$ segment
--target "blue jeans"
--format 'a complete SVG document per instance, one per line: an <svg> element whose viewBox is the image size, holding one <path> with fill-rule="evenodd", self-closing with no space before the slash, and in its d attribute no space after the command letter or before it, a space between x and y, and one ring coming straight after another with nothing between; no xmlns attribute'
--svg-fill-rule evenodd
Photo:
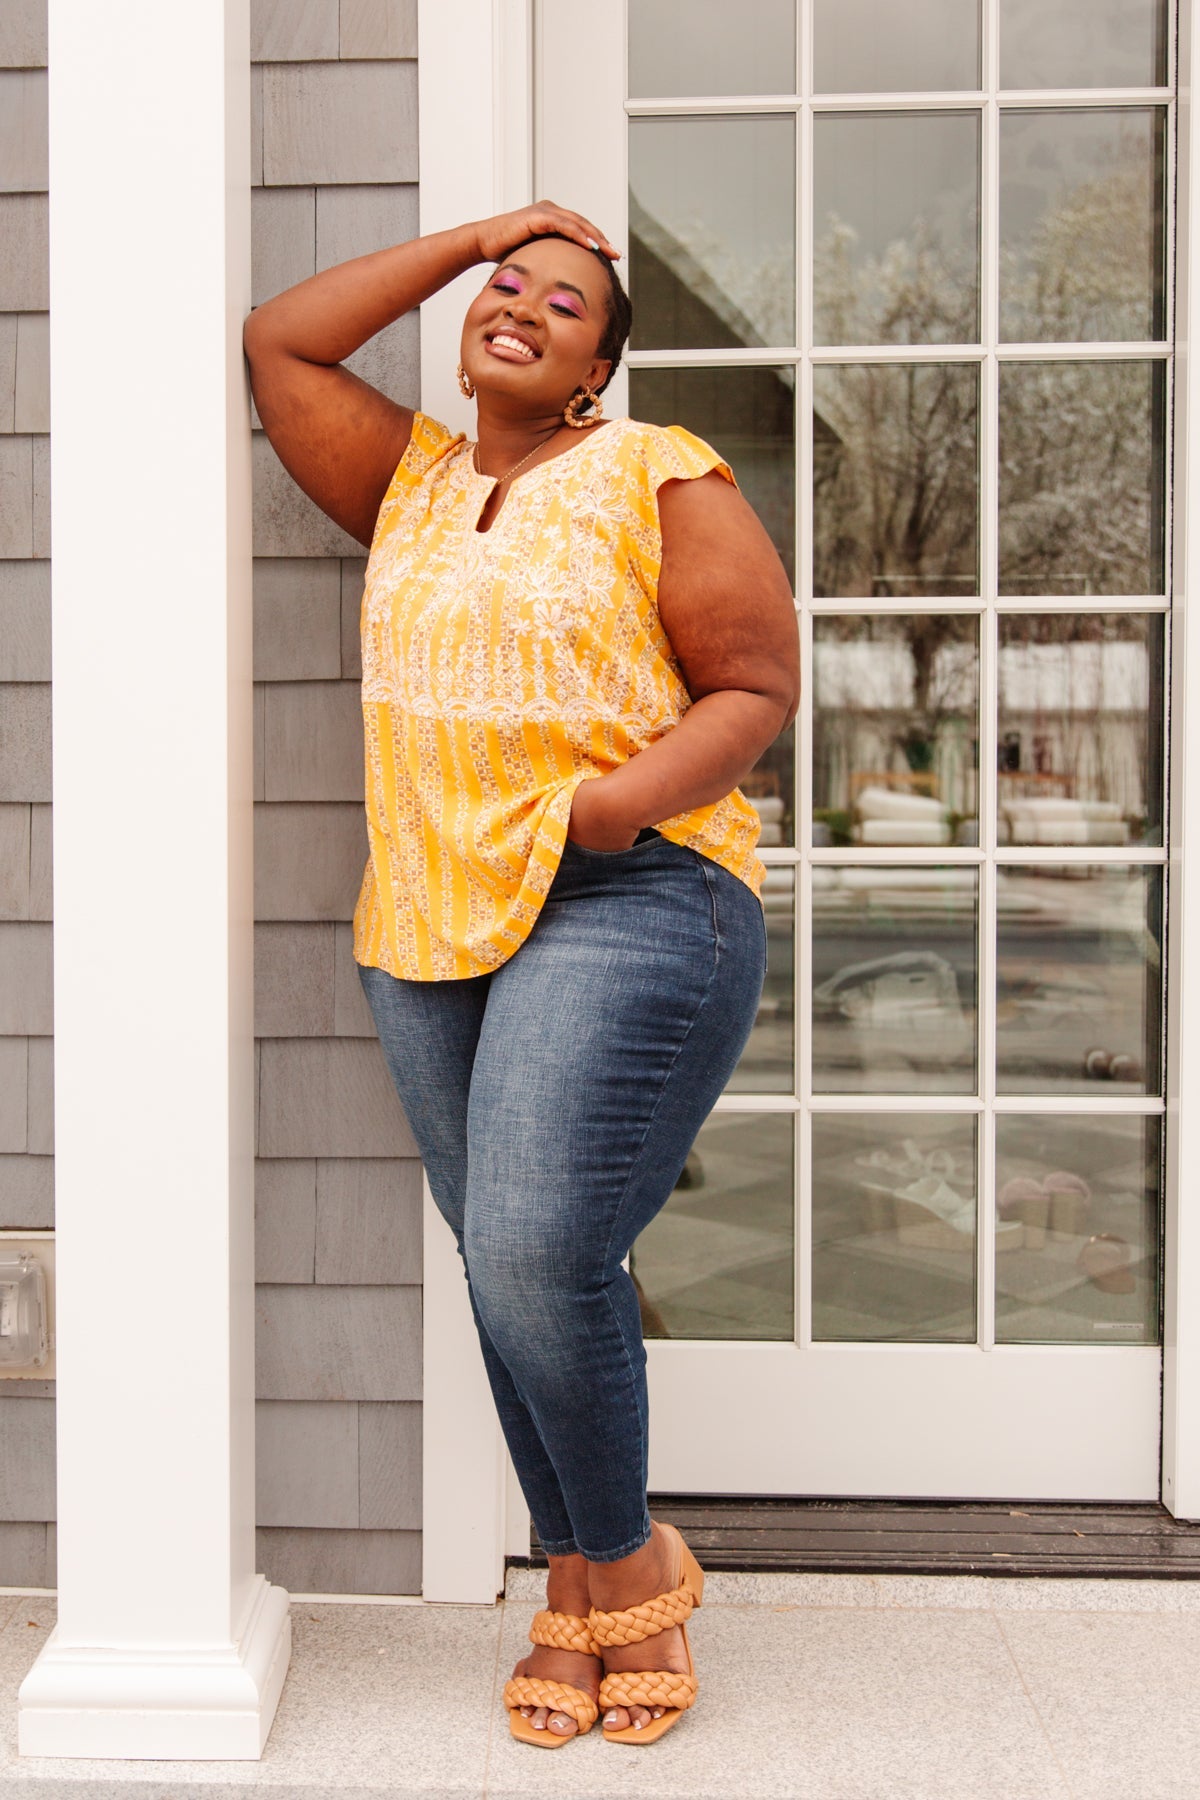
<svg viewBox="0 0 1200 1800"><path fill-rule="evenodd" d="M549 1553L613 1562L647 1542L648 1407L639 1303L622 1259L671 1193L697 1132L735 1067L755 1017L765 968L765 932L761 907L750 888L710 860L647 830L628 851L598 853L569 843L537 923L520 950L491 974L453 982L405 981L373 968L359 969L389 1068L426 1166L433 1197L457 1237L489 1380L509 1449L543 1547Z"/></svg>

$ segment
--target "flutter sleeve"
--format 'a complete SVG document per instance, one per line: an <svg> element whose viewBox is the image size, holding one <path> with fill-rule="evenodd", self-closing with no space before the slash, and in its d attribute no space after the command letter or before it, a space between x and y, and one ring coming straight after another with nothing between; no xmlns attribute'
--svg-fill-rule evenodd
<svg viewBox="0 0 1200 1800"><path fill-rule="evenodd" d="M731 468L708 443L679 426L663 427L644 425L632 441L626 468L630 562L639 582L649 595L656 595L662 560L662 542L657 496L662 483L677 479L696 479L716 469L732 486L738 486Z"/></svg>

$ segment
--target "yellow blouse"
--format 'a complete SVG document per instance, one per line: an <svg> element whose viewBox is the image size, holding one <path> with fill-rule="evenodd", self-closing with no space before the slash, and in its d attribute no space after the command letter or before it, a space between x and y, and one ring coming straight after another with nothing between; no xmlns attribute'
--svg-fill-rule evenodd
<svg viewBox="0 0 1200 1800"><path fill-rule="evenodd" d="M474 471L472 444L421 413L380 509L367 568L362 618L366 793L370 854L354 918L355 959L407 979L442 980L477 976L507 961L532 930L561 858L574 791L581 780L605 774L677 725L691 702L654 603L662 555L656 489L667 479L730 471L710 447L684 430L615 419L558 456L516 477L489 531L475 529L495 481ZM759 892L764 871L755 854L759 816L737 789L726 798L660 822L662 835L710 857Z"/></svg>

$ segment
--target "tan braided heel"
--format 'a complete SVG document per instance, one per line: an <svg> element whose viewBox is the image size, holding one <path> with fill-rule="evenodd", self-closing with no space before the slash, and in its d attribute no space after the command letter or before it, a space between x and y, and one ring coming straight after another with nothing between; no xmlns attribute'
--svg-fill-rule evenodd
<svg viewBox="0 0 1200 1800"><path fill-rule="evenodd" d="M675 1527L667 1525L659 1527L674 1540L674 1587L635 1607L611 1613L592 1608L588 1619L597 1645L602 1647L639 1643L675 1626L681 1627L688 1664L687 1674L670 1671L621 1671L604 1675L599 1698L601 1713L615 1707L664 1707L661 1717L650 1719L641 1729L632 1726L619 1730L602 1729L604 1738L611 1742L646 1744L654 1742L675 1725L684 1712L694 1705L699 1690L685 1624L694 1609L702 1604L704 1573Z"/></svg>
<svg viewBox="0 0 1200 1800"><path fill-rule="evenodd" d="M502 1699L509 1712L511 1735L519 1741L546 1748L556 1748L572 1741L572 1737L560 1735L547 1727L539 1730L519 1710L522 1706L545 1707L573 1718L578 1728L574 1736L581 1736L589 1730L599 1715L598 1705L589 1693L574 1685L539 1677L513 1676L505 1685ZM599 1651L588 1620L578 1616L543 1610L536 1614L530 1628L529 1639L532 1644L597 1655Z"/></svg>

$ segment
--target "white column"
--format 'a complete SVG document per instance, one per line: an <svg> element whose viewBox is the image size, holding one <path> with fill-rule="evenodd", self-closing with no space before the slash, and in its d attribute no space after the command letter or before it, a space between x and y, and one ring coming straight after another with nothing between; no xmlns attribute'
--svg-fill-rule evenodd
<svg viewBox="0 0 1200 1800"><path fill-rule="evenodd" d="M1195 0L1180 0L1175 466L1172 637L1171 796L1167 962L1169 981L1164 1327L1163 1502L1177 1517L1200 1518L1200 1202L1200 718L1196 713L1200 684L1200 432L1200 156L1200 117L1196 116L1197 28Z"/></svg>
<svg viewBox="0 0 1200 1800"><path fill-rule="evenodd" d="M287 1595L254 1571L254 1514L251 553L249 419L239 333L249 297L249 0L50 0L54 773L58 1342L59 1622L20 1691L20 1750L27 1755L248 1759L260 1755L286 1671L290 1644Z"/></svg>
<svg viewBox="0 0 1200 1800"><path fill-rule="evenodd" d="M505 1549L528 1552L529 1520L519 1493L507 1480L507 1459L478 1348L459 1257L426 1188L423 1317L423 1597L430 1602L493 1603L503 1583ZM532 0L422 0L419 7L420 231L430 233L529 203L531 199ZM456 430L473 431L475 408L461 397L455 379L463 315L485 278L485 270L471 270L421 307L422 409Z"/></svg>

